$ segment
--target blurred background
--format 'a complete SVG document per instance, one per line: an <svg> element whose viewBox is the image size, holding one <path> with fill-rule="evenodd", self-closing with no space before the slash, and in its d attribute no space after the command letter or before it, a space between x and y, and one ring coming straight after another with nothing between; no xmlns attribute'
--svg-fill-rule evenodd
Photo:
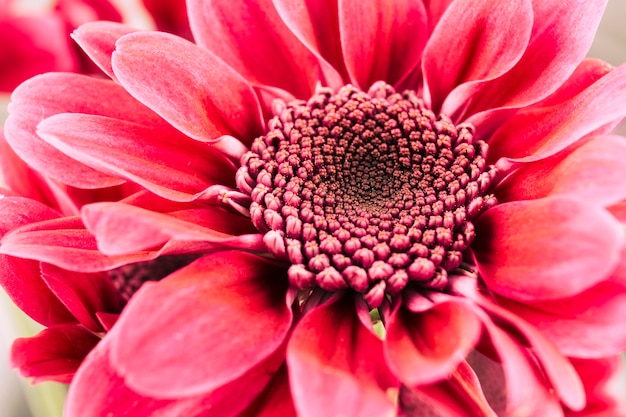
<svg viewBox="0 0 626 417"><path fill-rule="evenodd" d="M0 289L0 417L61 417L65 387L59 384L44 383L33 386L27 381L17 376L16 372L9 367L8 359L10 344L15 338L33 334L38 331L37 325L22 315ZM616 67L626 61L626 0L609 0L607 8L589 56L603 59ZM126 21L140 27L149 27L153 24L137 4L137 0L112 0L125 14ZM12 0L25 13L34 10L40 10L50 4L50 0ZM9 95L0 93L0 126L6 116L6 105ZM12 56L2 56L8 49L0 47L0 63L10 60ZM626 135L626 122L617 129L622 135ZM6 0L0 0L0 8L10 2ZM626 396L626 382L623 387Z"/></svg>

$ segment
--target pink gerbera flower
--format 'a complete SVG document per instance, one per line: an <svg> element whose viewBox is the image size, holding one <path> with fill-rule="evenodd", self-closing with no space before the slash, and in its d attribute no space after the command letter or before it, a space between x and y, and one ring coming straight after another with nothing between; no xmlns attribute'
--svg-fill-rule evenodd
<svg viewBox="0 0 626 417"><path fill-rule="evenodd" d="M585 58L606 1L374 1L240 0L191 1L187 3L195 44L164 32L139 32L119 24L100 22L81 26L73 37L112 80L69 74L49 74L31 79L14 92L5 131L10 148L41 177L70 189L93 190L74 216L14 195L0 200L7 215L1 245L3 286L24 310L43 312L29 298L56 283L79 282L106 275L124 308L114 326L115 312L76 301L75 291L53 290L56 302L73 308L74 327L101 340L79 367L70 387L67 416L140 415L292 415L307 416L470 415L556 416L585 409L585 388L568 357L591 360L617 355L626 345L626 328L620 323L626 304L626 283L623 234L626 162L626 141L608 133L626 114L626 70ZM46 369L33 369L43 344L33 339L16 344L13 360L32 376L45 377ZM69 333L57 357L65 355L74 336ZM27 264L27 283L18 279Z"/></svg>

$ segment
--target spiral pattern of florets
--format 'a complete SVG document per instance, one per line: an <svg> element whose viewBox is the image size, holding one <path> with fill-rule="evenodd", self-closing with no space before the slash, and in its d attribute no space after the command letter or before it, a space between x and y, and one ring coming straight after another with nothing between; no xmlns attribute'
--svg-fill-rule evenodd
<svg viewBox="0 0 626 417"><path fill-rule="evenodd" d="M472 219L497 202L489 192L496 173L496 167L486 165L487 144L474 140L472 125L455 125L444 115L437 116L426 107L413 91L398 93L389 85L379 81L366 93L353 86L345 86L336 93L321 87L311 99L277 106L277 115L269 122L267 134L254 140L250 151L244 155L237 176L238 188L251 196L250 214L252 222L265 236L265 243L274 256L291 262L288 273L292 285L305 289L319 287L330 292L351 288L365 295L365 299L372 308L379 306L385 295L397 295L408 285L442 291L447 285L448 272L458 267L475 234Z"/></svg>

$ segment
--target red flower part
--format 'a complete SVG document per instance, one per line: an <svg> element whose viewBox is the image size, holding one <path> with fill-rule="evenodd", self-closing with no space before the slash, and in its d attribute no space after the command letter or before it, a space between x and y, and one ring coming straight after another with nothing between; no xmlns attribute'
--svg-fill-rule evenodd
<svg viewBox="0 0 626 417"><path fill-rule="evenodd" d="M82 26L73 36L113 81L54 73L27 81L14 92L6 129L7 143L15 152L2 160L23 159L46 184L59 184L60 194L75 187L94 190L63 214L34 207L32 217L10 209L0 249L8 261L1 282L32 316L44 315L24 294L37 291L55 313L48 325L72 324L91 331L111 330L87 357L73 380L67 404L67 416L130 415L341 415L561 415L564 410L585 412L585 392L593 405L594 386L584 386L567 356L588 359L614 355L626 347L626 333L619 324L624 291L623 184L616 180L624 169L621 138L606 134L626 113L624 67L613 69L598 61L584 59L605 1L398 1L391 6L372 1L187 2L196 45L176 36L101 22ZM24 343L22 369L41 378L69 378L74 369L34 367L42 337ZM118 311L109 303L100 285L117 289ZM21 270L30 271L26 284L15 283ZM57 342L59 357L68 357L67 346ZM85 286L82 276L98 278Z"/></svg>

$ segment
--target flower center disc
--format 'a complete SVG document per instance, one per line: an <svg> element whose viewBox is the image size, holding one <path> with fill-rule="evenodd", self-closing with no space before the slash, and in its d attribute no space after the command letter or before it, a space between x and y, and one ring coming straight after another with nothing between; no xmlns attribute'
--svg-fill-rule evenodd
<svg viewBox="0 0 626 417"><path fill-rule="evenodd" d="M475 234L471 220L497 202L492 195L487 195L496 173L496 167L486 165L487 144L474 140L472 125L455 125L444 115L438 117L425 107L414 91L397 92L389 85L379 81L366 93L348 84L337 92L321 87L309 101L296 101L284 106L269 123L268 133L254 141L250 151L244 155L237 176L238 188L251 196L250 214L252 222L265 236L265 243L274 255L291 263L288 273L291 284L303 289L319 287L330 292L349 288L365 294L365 299L372 308L378 307L386 294L394 296L408 285L442 291L447 285L448 272L458 267Z"/></svg>

